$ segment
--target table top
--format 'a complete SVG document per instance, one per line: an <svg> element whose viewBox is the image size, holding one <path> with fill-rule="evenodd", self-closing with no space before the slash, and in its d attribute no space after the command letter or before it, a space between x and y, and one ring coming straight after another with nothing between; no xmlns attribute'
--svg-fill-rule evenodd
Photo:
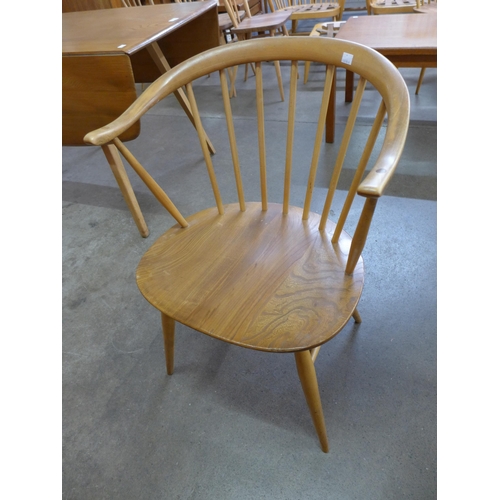
<svg viewBox="0 0 500 500"><path fill-rule="evenodd" d="M385 55L403 54L409 52L413 54L437 54L437 16L414 14L398 14L351 17L340 29L335 38L356 42L370 47Z"/></svg>
<svg viewBox="0 0 500 500"><path fill-rule="evenodd" d="M151 6L107 9L62 13L62 55L117 53L125 53L131 55L183 25L212 8L217 8L216 0L200 2L174 3Z"/></svg>

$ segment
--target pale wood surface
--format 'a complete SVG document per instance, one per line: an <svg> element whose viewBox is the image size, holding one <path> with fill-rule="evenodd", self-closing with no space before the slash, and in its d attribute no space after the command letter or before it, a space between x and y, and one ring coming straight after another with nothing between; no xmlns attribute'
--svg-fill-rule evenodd
<svg viewBox="0 0 500 500"><path fill-rule="evenodd" d="M292 352L312 348L325 342L341 329L352 315L360 296L363 284L363 264L360 260L352 276L344 274L350 238L344 234L337 249L333 248L330 240L333 232L333 224L324 232L317 232L319 215L312 214L310 220L302 221L302 209L291 207L287 216L282 216L282 205L269 204L267 212L263 212L260 203L247 203L246 212L241 212L238 204L226 206L224 216L219 215L217 209L209 209L187 219L188 228L174 227L166 233L146 252L137 269L137 282L142 293L157 309L185 325L222 340L245 347L272 352Z"/></svg>

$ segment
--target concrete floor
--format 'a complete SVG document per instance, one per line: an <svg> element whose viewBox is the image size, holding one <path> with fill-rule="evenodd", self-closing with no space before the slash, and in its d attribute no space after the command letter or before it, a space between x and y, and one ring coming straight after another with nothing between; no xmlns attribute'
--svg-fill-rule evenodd
<svg viewBox="0 0 500 500"><path fill-rule="evenodd" d="M419 96L414 95L419 69L401 70L410 89L412 109L410 132L399 170L378 208L364 257L367 271L365 289L358 308L364 320L358 327L351 323L322 349L316 365L330 445L329 455L321 452L297 376L293 356L259 353L219 342L178 325L175 374L166 376L159 313L143 299L135 284L135 269L143 253L174 222L130 169L130 176L151 232L149 238L141 239L101 152L98 148L63 148L63 499L182 499L219 500L268 499L434 499L436 495L436 70L428 70ZM199 153L187 145L194 131L175 101L169 98L144 119L141 136L129 146L186 215L214 202L196 173L205 167ZM245 111L252 98L239 73L238 97L233 100L239 125L245 127ZM206 116L205 128L220 154L225 147L218 115ZM309 82L298 89L314 98L324 70L313 65ZM297 144L309 136L313 120L305 106L301 110ZM268 133L280 131L286 107L277 98ZM343 127L347 108L339 91L338 131ZM215 75L202 82L208 103ZM320 167L317 184L320 192L325 190L326 172ZM281 190L271 175L270 198L278 197ZM278 92L270 65L268 95ZM303 183L299 165L294 186ZM361 120L374 110L368 104ZM337 85L343 89L342 74Z"/></svg>

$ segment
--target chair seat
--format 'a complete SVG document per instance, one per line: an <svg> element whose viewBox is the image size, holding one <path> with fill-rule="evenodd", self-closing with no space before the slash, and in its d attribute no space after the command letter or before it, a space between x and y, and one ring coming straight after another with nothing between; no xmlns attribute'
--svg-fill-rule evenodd
<svg viewBox="0 0 500 500"><path fill-rule="evenodd" d="M281 11L272 13L262 14L250 17L247 17L241 21L237 28L231 29L235 33L248 33L260 31L267 31L278 28L285 24L291 17L292 13Z"/></svg>
<svg viewBox="0 0 500 500"><path fill-rule="evenodd" d="M219 13L218 16L219 29L222 30L227 30L233 27L233 24L228 13ZM245 18L246 13L243 11L237 13L239 14L241 19Z"/></svg>
<svg viewBox="0 0 500 500"><path fill-rule="evenodd" d="M224 215L219 215L216 208L207 209L187 219L189 225L186 229L176 225L161 236L143 257L137 269L137 283L142 294L155 307L171 318L194 329L230 343L258 350L276 352L293 352L318 346L332 338L347 322L352 315L361 294L364 279L363 263L361 258L353 274L346 276L345 269L351 237L343 232L338 245L332 245L331 240L335 224L329 220L326 231L317 231L320 215L311 213L307 221L302 221L302 208L290 207L288 215L282 215L282 205L269 203L267 211L262 211L261 203L247 203L245 212L241 212L238 204L226 205Z"/></svg>

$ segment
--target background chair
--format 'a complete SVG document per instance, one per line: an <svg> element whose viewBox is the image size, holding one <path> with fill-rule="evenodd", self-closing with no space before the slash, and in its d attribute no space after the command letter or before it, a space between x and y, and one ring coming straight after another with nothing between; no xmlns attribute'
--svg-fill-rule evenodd
<svg viewBox="0 0 500 500"><path fill-rule="evenodd" d="M358 324L361 320L357 307L364 281L362 253L376 206L394 172L404 147L409 121L409 97L405 82L395 67L379 54L361 45L317 37L283 37L245 41L213 49L180 64L154 82L121 117L104 127L88 134L84 139L90 144L116 146L155 194L164 193L118 137L165 97L181 86L185 86L200 131L199 140L208 175L206 179L199 178L193 190L185 185L185 195L211 185L216 205L186 217L187 228L177 224L161 236L142 257L136 272L138 286L145 298L161 312L167 372L172 375L174 368L174 329L176 321L212 337L235 345L266 352L294 354L299 377L323 451L328 452L328 440L314 365L320 346L340 332L352 317ZM305 105L317 108L317 127L308 152L294 150L294 133L303 124L296 122L298 61L311 60L327 65L323 89L317 99L307 98ZM288 120L266 148L265 104L267 91L263 88L262 63L270 59L290 61ZM326 147L322 150L325 121L336 66L358 73L360 80L339 148ZM235 127L225 68L253 62L255 66L255 119L245 119L241 130ZM223 158L222 148L213 159L209 153L201 126L203 112L211 114L219 110L226 115L228 137L227 158ZM381 104L367 137L365 119L357 132L356 121L368 81L381 94ZM227 177L229 163L233 165L235 188L233 193L226 193L232 203L224 204L217 183L217 173ZM282 200L268 199L267 176L283 176ZM354 168L354 176L348 192L336 192L344 161ZM308 178L292 180L294 154L310 164ZM314 186L321 155L321 172L330 176L328 186L315 193ZM219 72L221 85L208 88L198 79L213 72ZM355 133L364 138L366 145L347 155L350 141ZM245 147L246 155L240 158L237 138L244 134L246 145L255 138L255 150ZM335 194L337 223L329 219ZM198 110L195 90L206 108ZM245 191L253 196L261 201L246 201ZM292 204L292 199L302 199L302 208ZM192 151L193 145L186 137L186 151ZM355 229L353 238L347 233L348 225ZM378 140L381 130L386 133Z"/></svg>
<svg viewBox="0 0 500 500"><path fill-rule="evenodd" d="M291 16L291 12L278 12L263 14L252 16L247 0L223 0L227 12L230 17L233 26L230 31L239 40L247 40L255 36L260 37L274 37L277 32L284 36L288 36L286 25ZM281 98L284 101L284 93L279 62L274 62ZM231 97L236 95L235 83L237 72L237 65L230 74L231 76ZM242 4L246 15L243 19L240 15L239 4ZM247 80L248 70L248 65L245 65L245 81Z"/></svg>
<svg viewBox="0 0 500 500"><path fill-rule="evenodd" d="M307 33L298 33L298 24L300 20L322 19L334 21L338 21L342 19L345 4L345 0L340 0L334 2L323 0L267 0L268 5L271 12L276 12L283 11L292 13L291 18L292 23L291 34L309 34L309 30Z"/></svg>
<svg viewBox="0 0 500 500"><path fill-rule="evenodd" d="M413 13L416 6L416 0L367 0L367 8L368 14L386 14L393 13L391 14L402 13Z"/></svg>

